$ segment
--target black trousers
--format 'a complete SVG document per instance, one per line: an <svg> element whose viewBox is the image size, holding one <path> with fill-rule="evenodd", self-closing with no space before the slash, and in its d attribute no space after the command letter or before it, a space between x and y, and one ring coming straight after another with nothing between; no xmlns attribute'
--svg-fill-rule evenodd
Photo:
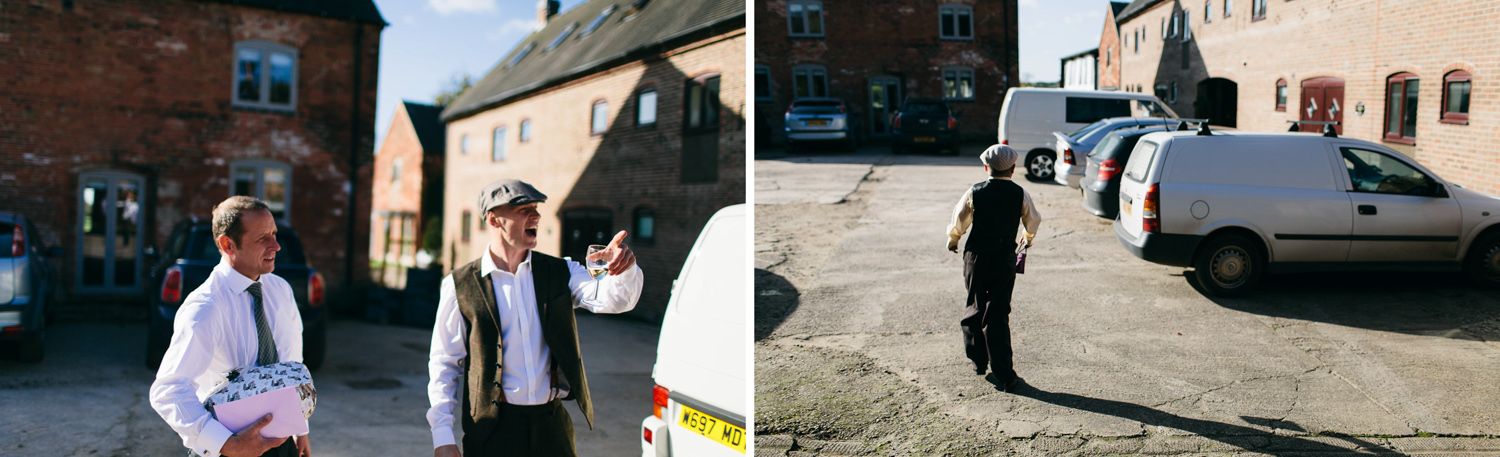
<svg viewBox="0 0 1500 457"><path fill-rule="evenodd" d="M1012 351L1008 315L1011 309L1011 296L1014 288L1016 255L1012 253L980 253L964 251L964 278L968 293L964 314L960 322L966 355L973 362L975 370L984 370L987 366L1000 382L1007 383L1017 377L1012 364Z"/></svg>
<svg viewBox="0 0 1500 457"><path fill-rule="evenodd" d="M559 399L542 405L525 406L502 403L499 410L499 419L495 429L483 443L472 443L465 441L463 454L470 457L503 456L577 457L573 428L570 416Z"/></svg>

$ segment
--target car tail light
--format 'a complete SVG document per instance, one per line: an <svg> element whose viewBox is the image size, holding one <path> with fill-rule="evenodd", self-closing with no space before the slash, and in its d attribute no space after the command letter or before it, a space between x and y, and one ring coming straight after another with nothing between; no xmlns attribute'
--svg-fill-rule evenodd
<svg viewBox="0 0 1500 457"><path fill-rule="evenodd" d="M947 124L947 128L951 130L956 128L956 118L949 116Z"/></svg>
<svg viewBox="0 0 1500 457"><path fill-rule="evenodd" d="M1154 184L1149 187L1143 202L1142 216L1143 224L1143 231L1151 233L1160 233L1161 228L1158 210L1159 206L1159 185Z"/></svg>
<svg viewBox="0 0 1500 457"><path fill-rule="evenodd" d="M320 273L312 272L309 278L309 294L308 292L309 305L315 307L323 305L325 296L324 279Z"/></svg>
<svg viewBox="0 0 1500 457"><path fill-rule="evenodd" d="M646 443L650 444L654 444L652 431L649 428L643 427L643 438Z"/></svg>
<svg viewBox="0 0 1500 457"><path fill-rule="evenodd" d="M165 303L169 304L178 302L181 298L182 286L182 271L180 267L175 266L167 269L161 290L161 300Z"/></svg>
<svg viewBox="0 0 1500 457"><path fill-rule="evenodd" d="M25 251L25 240L23 228L20 224L14 225L13 240L11 246L11 257L20 257L24 255Z"/></svg>
<svg viewBox="0 0 1500 457"><path fill-rule="evenodd" d="M8 337L12 337L16 336L20 334L25 330L24 327L18 326L14 326L12 327L7 327L3 329L3 336Z"/></svg>
<svg viewBox="0 0 1500 457"><path fill-rule="evenodd" d="M901 123L902 115L898 113L895 117L893 124L893 128L898 129L902 128L901 127Z"/></svg>
<svg viewBox="0 0 1500 457"><path fill-rule="evenodd" d="M1003 139L1000 144L1003 145L1007 145L1008 147L1008 139Z"/></svg>
<svg viewBox="0 0 1500 457"><path fill-rule="evenodd" d="M841 115L846 113L846 106L842 104L839 105Z"/></svg>
<svg viewBox="0 0 1500 457"><path fill-rule="evenodd" d="M1098 170L1097 181L1108 181L1114 177L1119 168L1119 162L1115 159L1107 159L1100 163Z"/></svg>
<svg viewBox="0 0 1500 457"><path fill-rule="evenodd" d="M653 394L653 414L658 418L662 418L668 406L669 394L669 390L659 385L654 387Z"/></svg>
<svg viewBox="0 0 1500 457"><path fill-rule="evenodd" d="M1076 165L1076 161L1074 155L1074 151L1070 148L1066 148L1063 153L1062 159L1064 164L1071 165Z"/></svg>

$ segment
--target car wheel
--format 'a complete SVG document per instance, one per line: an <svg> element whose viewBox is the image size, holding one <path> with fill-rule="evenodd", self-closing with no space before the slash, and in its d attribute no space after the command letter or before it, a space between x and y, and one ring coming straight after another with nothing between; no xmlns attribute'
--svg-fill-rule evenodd
<svg viewBox="0 0 1500 457"><path fill-rule="evenodd" d="M1054 167L1055 159L1052 153L1048 151L1041 150L1032 152L1028 155L1025 164L1028 174L1033 180L1042 181L1051 180L1054 175Z"/></svg>
<svg viewBox="0 0 1500 457"><path fill-rule="evenodd" d="M1233 235L1226 235L1213 238L1200 248L1193 264L1195 268L1195 277L1204 290L1210 295L1224 297L1243 295L1252 289L1258 282L1264 268L1263 256L1258 245L1243 236Z"/></svg>
<svg viewBox="0 0 1500 457"><path fill-rule="evenodd" d="M40 330L32 337L27 339L21 343L17 349L17 359L22 362L27 363L38 363L43 359L45 348L45 332Z"/></svg>
<svg viewBox="0 0 1500 457"><path fill-rule="evenodd" d="M1479 238L1471 247L1464 261L1465 271L1476 285L1485 289L1500 290L1500 232L1491 232Z"/></svg>
<svg viewBox="0 0 1500 457"><path fill-rule="evenodd" d="M327 322L324 320L313 327L308 329L304 333L304 364L311 370L319 370L325 360L327 344Z"/></svg>

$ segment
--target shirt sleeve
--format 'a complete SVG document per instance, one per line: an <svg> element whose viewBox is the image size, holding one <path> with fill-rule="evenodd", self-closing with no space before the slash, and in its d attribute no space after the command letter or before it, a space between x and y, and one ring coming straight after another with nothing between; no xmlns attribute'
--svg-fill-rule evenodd
<svg viewBox="0 0 1500 457"><path fill-rule="evenodd" d="M204 298L193 299L191 295L189 301L183 305L174 321L174 331L170 345L163 358L155 380L149 391L149 399L152 407L183 440L183 445L192 450L193 454L209 457L218 457L223 444L234 434L211 416L197 397L195 378L208 370L214 354L214 348L220 344L218 337L220 333L211 302Z"/></svg>
<svg viewBox="0 0 1500 457"><path fill-rule="evenodd" d="M1029 193L1023 190L1022 219L1024 230L1024 237L1028 242L1035 236L1039 228L1042 218L1033 201Z"/></svg>
<svg viewBox="0 0 1500 457"><path fill-rule="evenodd" d="M958 242L971 226L973 213L972 198L973 189L969 188L964 194L954 209L950 224L948 227L948 246L950 249L957 246Z"/></svg>
<svg viewBox="0 0 1500 457"><path fill-rule="evenodd" d="M458 402L463 370L459 363L467 356L466 336L467 325L458 307L453 276L449 275L443 280L440 290L440 300L435 321L430 351L428 395L431 406L426 415L431 429L434 448L456 444L454 436L454 412Z"/></svg>
<svg viewBox="0 0 1500 457"><path fill-rule="evenodd" d="M572 292L575 308L582 308L598 314L617 314L631 311L640 297L643 284L643 274L638 263L621 275L607 275L596 282L583 265L575 261L567 260L570 271L569 287ZM597 300L595 293L597 287Z"/></svg>

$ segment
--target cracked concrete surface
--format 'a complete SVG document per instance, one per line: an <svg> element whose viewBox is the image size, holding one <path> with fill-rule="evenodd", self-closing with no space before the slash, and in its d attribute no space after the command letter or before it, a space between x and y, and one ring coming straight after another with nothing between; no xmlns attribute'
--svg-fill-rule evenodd
<svg viewBox="0 0 1500 457"><path fill-rule="evenodd" d="M956 323L962 307L961 260L941 248L949 211L967 184L983 179L972 149L957 158L861 154L789 161L757 161L757 169L775 169L779 190L757 200L757 291L774 284L775 295L757 294L756 397L757 455L1098 455L1114 454L1261 455L1366 453L1439 454L1500 452L1499 385L1490 381L1500 369L1500 347L1494 344L1500 297L1470 288L1450 275L1383 273L1272 276L1259 294L1239 299L1210 299L1196 291L1180 269L1143 262L1118 247L1110 223L1080 210L1077 190L1022 180L1045 219L1025 275L1019 276L1011 316L1016 367L1026 383L1016 395L999 392L967 368ZM853 191L839 204L794 203L793 185L798 179ZM863 453L835 454L801 442L826 439L865 445ZM874 168L866 177L838 176L829 169L862 163ZM761 252L778 254L779 262L760 264ZM876 401L848 403L851 390ZM1403 440L1428 439L1420 449Z"/></svg>

